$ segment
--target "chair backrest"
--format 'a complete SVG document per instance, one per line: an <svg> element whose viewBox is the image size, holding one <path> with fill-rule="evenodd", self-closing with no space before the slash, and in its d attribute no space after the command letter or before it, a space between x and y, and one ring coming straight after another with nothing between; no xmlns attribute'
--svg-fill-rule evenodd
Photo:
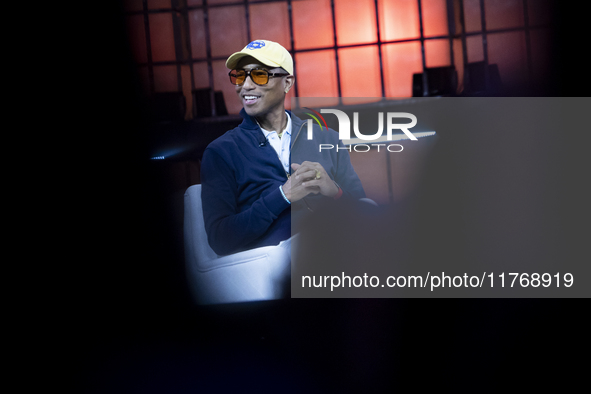
<svg viewBox="0 0 591 394"><path fill-rule="evenodd" d="M201 195L201 185L197 184L189 187L184 194L184 236L185 250L187 262L195 262L199 268L203 263L219 257L210 247L204 225Z"/></svg>

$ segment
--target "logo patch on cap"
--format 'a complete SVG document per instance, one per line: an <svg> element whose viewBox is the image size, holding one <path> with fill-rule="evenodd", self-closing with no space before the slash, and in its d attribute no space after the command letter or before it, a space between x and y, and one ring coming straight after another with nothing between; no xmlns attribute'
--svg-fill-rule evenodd
<svg viewBox="0 0 591 394"><path fill-rule="evenodd" d="M252 50L261 48L265 46L265 42L260 40L255 40L257 41L253 41L247 45L247 48Z"/></svg>

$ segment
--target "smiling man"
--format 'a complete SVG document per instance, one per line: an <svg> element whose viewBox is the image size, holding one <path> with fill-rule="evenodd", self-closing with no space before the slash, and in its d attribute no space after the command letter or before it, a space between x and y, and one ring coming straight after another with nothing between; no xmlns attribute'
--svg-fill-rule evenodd
<svg viewBox="0 0 591 394"><path fill-rule="evenodd" d="M298 137L305 123L285 108L285 96L294 85L293 61L289 52L278 43L257 39L227 59L226 66L230 69L229 77L243 106L241 113L244 122L211 143L204 152L201 170L202 194L205 225L210 246L219 256L263 246L276 245L291 237L291 216L299 216L328 201L344 198L360 199L365 196L360 180L351 165L348 151L344 148L336 152L319 152L319 143L340 144L337 132L315 130L313 140Z"/></svg>

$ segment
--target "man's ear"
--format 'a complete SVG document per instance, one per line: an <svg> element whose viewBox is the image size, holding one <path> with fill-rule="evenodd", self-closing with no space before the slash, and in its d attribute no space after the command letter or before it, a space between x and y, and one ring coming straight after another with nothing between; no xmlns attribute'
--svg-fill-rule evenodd
<svg viewBox="0 0 591 394"><path fill-rule="evenodd" d="M293 86L295 82L295 77L292 75L288 75L290 76L286 76L284 80L284 93L285 91L286 95Z"/></svg>

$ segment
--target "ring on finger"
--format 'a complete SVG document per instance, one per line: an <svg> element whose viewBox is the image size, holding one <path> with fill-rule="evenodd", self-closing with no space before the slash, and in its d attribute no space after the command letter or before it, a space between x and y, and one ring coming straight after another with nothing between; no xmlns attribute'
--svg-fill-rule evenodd
<svg viewBox="0 0 591 394"><path fill-rule="evenodd" d="M315 170L315 179L317 180L321 178L321 174L319 170L315 169L314 172Z"/></svg>

